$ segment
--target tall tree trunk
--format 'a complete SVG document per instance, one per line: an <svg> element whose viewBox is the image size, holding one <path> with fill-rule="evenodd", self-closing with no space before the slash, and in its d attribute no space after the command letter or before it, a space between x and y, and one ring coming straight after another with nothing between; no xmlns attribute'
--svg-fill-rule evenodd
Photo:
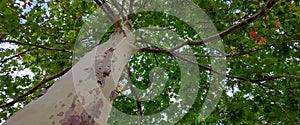
<svg viewBox="0 0 300 125"><path fill-rule="evenodd" d="M53 124L72 125L83 125L106 124L111 108L113 99L117 96L115 89L117 80L120 78L122 71L131 55L138 50L132 45L135 42L133 33L129 27L122 25L112 36L106 43L100 45L88 53L78 62L74 65L70 71L66 73L63 77L56 81L52 87L48 89L46 94L36 100L32 101L21 110L14 114L5 124L10 125L49 125Z"/></svg>

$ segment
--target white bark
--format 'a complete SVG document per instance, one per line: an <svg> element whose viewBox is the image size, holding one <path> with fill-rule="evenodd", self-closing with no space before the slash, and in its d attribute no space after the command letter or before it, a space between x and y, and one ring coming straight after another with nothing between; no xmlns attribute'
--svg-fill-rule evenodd
<svg viewBox="0 0 300 125"><path fill-rule="evenodd" d="M99 46L85 55L79 62L74 65L72 69L61 78L55 82L53 86L47 90L47 93L38 99L33 101L27 105L21 110L14 114L11 118L7 120L5 124L10 125L41 125L64 124L68 125L95 124L106 124L109 113L110 113L112 102L115 97L115 82L120 78L122 71L131 55L138 50L132 45L134 42L134 36L131 30L123 27L124 32L117 31L107 42ZM96 62L91 61L90 59L96 59ZM93 78L88 78L91 74ZM78 92L83 95L78 95ZM75 84L79 86L74 87Z"/></svg>

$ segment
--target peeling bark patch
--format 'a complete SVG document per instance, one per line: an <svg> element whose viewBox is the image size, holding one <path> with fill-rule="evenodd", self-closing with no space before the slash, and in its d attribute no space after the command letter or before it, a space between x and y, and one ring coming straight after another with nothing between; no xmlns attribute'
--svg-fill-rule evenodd
<svg viewBox="0 0 300 125"><path fill-rule="evenodd" d="M63 116L64 114L64 112L61 112L56 115L58 116Z"/></svg>
<svg viewBox="0 0 300 125"><path fill-rule="evenodd" d="M53 115L52 115L48 118L51 119L55 116Z"/></svg>
<svg viewBox="0 0 300 125"><path fill-rule="evenodd" d="M109 76L109 75L111 71L112 70L107 70L109 71L103 72L103 77L105 77Z"/></svg>
<svg viewBox="0 0 300 125"><path fill-rule="evenodd" d="M80 122L82 122L80 116L72 116L66 121L68 122L61 124L64 125L79 125Z"/></svg>
<svg viewBox="0 0 300 125"><path fill-rule="evenodd" d="M61 124L64 125L99 125L90 117L86 117L87 115L86 111L85 113L84 113L81 115L75 115L70 117L67 122Z"/></svg>
<svg viewBox="0 0 300 125"><path fill-rule="evenodd" d="M73 102L70 107L69 109L74 109L75 107L75 100L73 100ZM75 96L74 98L76 98Z"/></svg>
<svg viewBox="0 0 300 125"><path fill-rule="evenodd" d="M64 114L65 114L63 119L59 121L59 124L64 125L97 125L97 123L92 119L94 118L90 116L87 112L83 110L80 114L76 114L75 111L76 104L77 98L77 97L74 97L73 101L71 105L68 110L64 113L65 112L60 112L59 115Z"/></svg>
<svg viewBox="0 0 300 125"><path fill-rule="evenodd" d="M91 113L90 115L95 118L99 118L101 114L100 108L101 109L104 105L104 103L101 97L97 102L98 103L94 103L91 105L89 105L87 111Z"/></svg>
<svg viewBox="0 0 300 125"><path fill-rule="evenodd" d="M114 100L118 95L118 91L117 93L116 90L113 90L110 95L110 101Z"/></svg>
<svg viewBox="0 0 300 125"><path fill-rule="evenodd" d="M91 94L95 91L97 96L98 95L100 94L100 90L97 88L93 88L95 89L89 90L89 94Z"/></svg>
<svg viewBox="0 0 300 125"><path fill-rule="evenodd" d="M113 56L113 53L115 49L111 47L112 48L110 48L104 52L104 54L98 56L97 55L95 64L96 68L96 73L97 83L101 86L103 87L105 84L105 78L110 76L111 70L111 62L112 64L111 60Z"/></svg>
<svg viewBox="0 0 300 125"><path fill-rule="evenodd" d="M107 51L112 53L115 49L111 47L111 49L110 47Z"/></svg>
<svg viewBox="0 0 300 125"><path fill-rule="evenodd" d="M97 79L97 83L101 85L101 87L104 83L104 80L103 79L99 79L98 81Z"/></svg>
<svg viewBox="0 0 300 125"><path fill-rule="evenodd" d="M69 93L67 96L68 98L72 96L72 93Z"/></svg>

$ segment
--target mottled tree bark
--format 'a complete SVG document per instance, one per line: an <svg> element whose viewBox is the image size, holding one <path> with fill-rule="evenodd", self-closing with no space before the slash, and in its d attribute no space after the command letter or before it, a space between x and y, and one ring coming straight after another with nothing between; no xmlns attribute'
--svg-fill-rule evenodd
<svg viewBox="0 0 300 125"><path fill-rule="evenodd" d="M48 92L36 100L32 101L21 110L13 115L5 124L10 125L49 125L53 124L70 125L87 125L106 124L111 108L113 100L117 95L115 82L120 78L122 71L131 55L138 50L132 44L135 42L132 30L127 27L122 25L112 36L107 42L98 46L94 49L86 54L81 60L74 65L70 71L66 73L63 77L56 81L54 85L46 91ZM87 96L83 94L89 94Z"/></svg>

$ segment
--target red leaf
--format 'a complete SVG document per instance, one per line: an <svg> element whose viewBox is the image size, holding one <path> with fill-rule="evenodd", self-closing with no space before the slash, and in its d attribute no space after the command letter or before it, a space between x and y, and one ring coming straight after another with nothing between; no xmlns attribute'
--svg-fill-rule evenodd
<svg viewBox="0 0 300 125"><path fill-rule="evenodd" d="M257 45L259 46L266 42L268 40L265 38L260 38L258 39L257 40Z"/></svg>
<svg viewBox="0 0 300 125"><path fill-rule="evenodd" d="M26 4L28 3L25 2L22 7L24 9L26 9Z"/></svg>
<svg viewBox="0 0 300 125"><path fill-rule="evenodd" d="M257 33L254 31L259 29L257 28L252 28L249 34L250 34L250 38L253 39L257 39L258 37Z"/></svg>

